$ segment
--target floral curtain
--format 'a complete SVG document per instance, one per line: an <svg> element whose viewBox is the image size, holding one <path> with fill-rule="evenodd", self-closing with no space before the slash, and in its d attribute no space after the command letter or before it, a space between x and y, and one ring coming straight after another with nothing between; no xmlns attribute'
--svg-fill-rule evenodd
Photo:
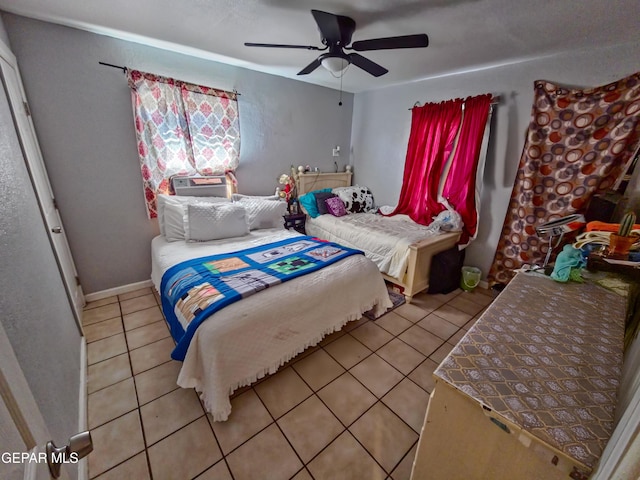
<svg viewBox="0 0 640 480"><path fill-rule="evenodd" d="M583 90L566 88L546 81L536 81L534 85L534 100L531 120L496 253L488 278L489 283L506 283L513 277L513 271L525 264L541 264L547 251L547 239L536 236L535 226L574 213L583 213L592 195L606 191L613 185L631 160L640 138L640 72L628 77L604 86Z"/></svg>
<svg viewBox="0 0 640 480"><path fill-rule="evenodd" d="M128 82L132 92L135 128L142 175L144 192L149 218L156 218L156 194L169 193L169 179L175 175L213 175L236 171L239 162L240 138L238 107L236 94L180 81L134 70L127 70Z"/></svg>

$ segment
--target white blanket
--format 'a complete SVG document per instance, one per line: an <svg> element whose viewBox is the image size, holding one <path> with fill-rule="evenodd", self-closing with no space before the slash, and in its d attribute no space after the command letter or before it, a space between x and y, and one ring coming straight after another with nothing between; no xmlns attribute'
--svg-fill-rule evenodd
<svg viewBox="0 0 640 480"><path fill-rule="evenodd" d="M228 306L213 315L198 328L192 340L178 378L178 385L199 391L206 407L216 421L226 420L231 412L229 396L235 389L252 383L267 374L273 373L283 364L308 347L317 344L324 336L342 328L347 322L360 318L364 312L373 309L376 317L392 306L385 284L375 265L362 255L354 255L314 272L267 289ZM152 280L158 289L163 272L172 265L186 259L240 250L262 243L269 243L295 234L280 228L254 231L249 235L227 241L220 240L200 243L168 242L162 237L155 237L152 242L153 269Z"/></svg>
<svg viewBox="0 0 640 480"><path fill-rule="evenodd" d="M369 213L358 213L337 217L327 214L312 218L307 218L306 231L308 235L339 243L348 247L362 250L368 258L376 264L381 272L398 279L402 280L406 271L410 245L430 237L434 237L441 233L441 223L434 221L430 226L425 226L415 223L407 215L398 215L390 217Z"/></svg>

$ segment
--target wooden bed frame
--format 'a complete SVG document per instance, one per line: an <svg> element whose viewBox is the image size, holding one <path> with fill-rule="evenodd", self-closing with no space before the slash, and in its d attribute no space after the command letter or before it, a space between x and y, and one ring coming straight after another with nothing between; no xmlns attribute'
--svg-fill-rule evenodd
<svg viewBox="0 0 640 480"><path fill-rule="evenodd" d="M391 277L382 273L383 278L389 282L401 287L407 303L412 301L414 295L429 288L429 279L432 257L436 254L449 249L456 245L460 236L460 232L449 232L422 240L409 246L409 255L406 272L402 279ZM312 173L299 174L296 179L298 195L324 188L337 188L351 185L352 177L352 172L324 173L310 172Z"/></svg>
<svg viewBox="0 0 640 480"><path fill-rule="evenodd" d="M382 273L383 278L388 281L403 288L403 293L405 297L406 303L411 303L412 297L418 293L428 289L432 257L436 254L449 249L456 245L460 236L460 232L449 232L433 237L428 238L409 246L409 257L407 263L407 270L402 280Z"/></svg>
<svg viewBox="0 0 640 480"><path fill-rule="evenodd" d="M314 172L307 172L309 173L298 174L296 178L296 186L299 195L312 191L327 188L334 188L351 186L352 178L352 173L350 172L324 173Z"/></svg>

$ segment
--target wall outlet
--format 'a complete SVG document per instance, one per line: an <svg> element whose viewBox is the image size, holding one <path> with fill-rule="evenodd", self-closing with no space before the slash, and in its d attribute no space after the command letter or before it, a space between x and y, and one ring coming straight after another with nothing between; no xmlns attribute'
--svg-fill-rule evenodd
<svg viewBox="0 0 640 480"><path fill-rule="evenodd" d="M337 147L333 148L333 157L339 157L340 155L340 146L335 146Z"/></svg>

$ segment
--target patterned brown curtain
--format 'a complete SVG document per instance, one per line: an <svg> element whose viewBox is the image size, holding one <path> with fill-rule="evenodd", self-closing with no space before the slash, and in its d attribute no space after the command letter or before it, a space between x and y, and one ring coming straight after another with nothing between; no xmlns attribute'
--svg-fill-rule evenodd
<svg viewBox="0 0 640 480"><path fill-rule="evenodd" d="M603 192L610 188L625 170L639 144L640 134L640 72L608 85L584 90L564 88L546 81L536 81L532 116L501 235L488 279L489 283L507 283L514 276L512 271L526 264L542 264L548 248L547 239L538 237L534 229L539 224L575 213L583 213L592 195Z"/></svg>

